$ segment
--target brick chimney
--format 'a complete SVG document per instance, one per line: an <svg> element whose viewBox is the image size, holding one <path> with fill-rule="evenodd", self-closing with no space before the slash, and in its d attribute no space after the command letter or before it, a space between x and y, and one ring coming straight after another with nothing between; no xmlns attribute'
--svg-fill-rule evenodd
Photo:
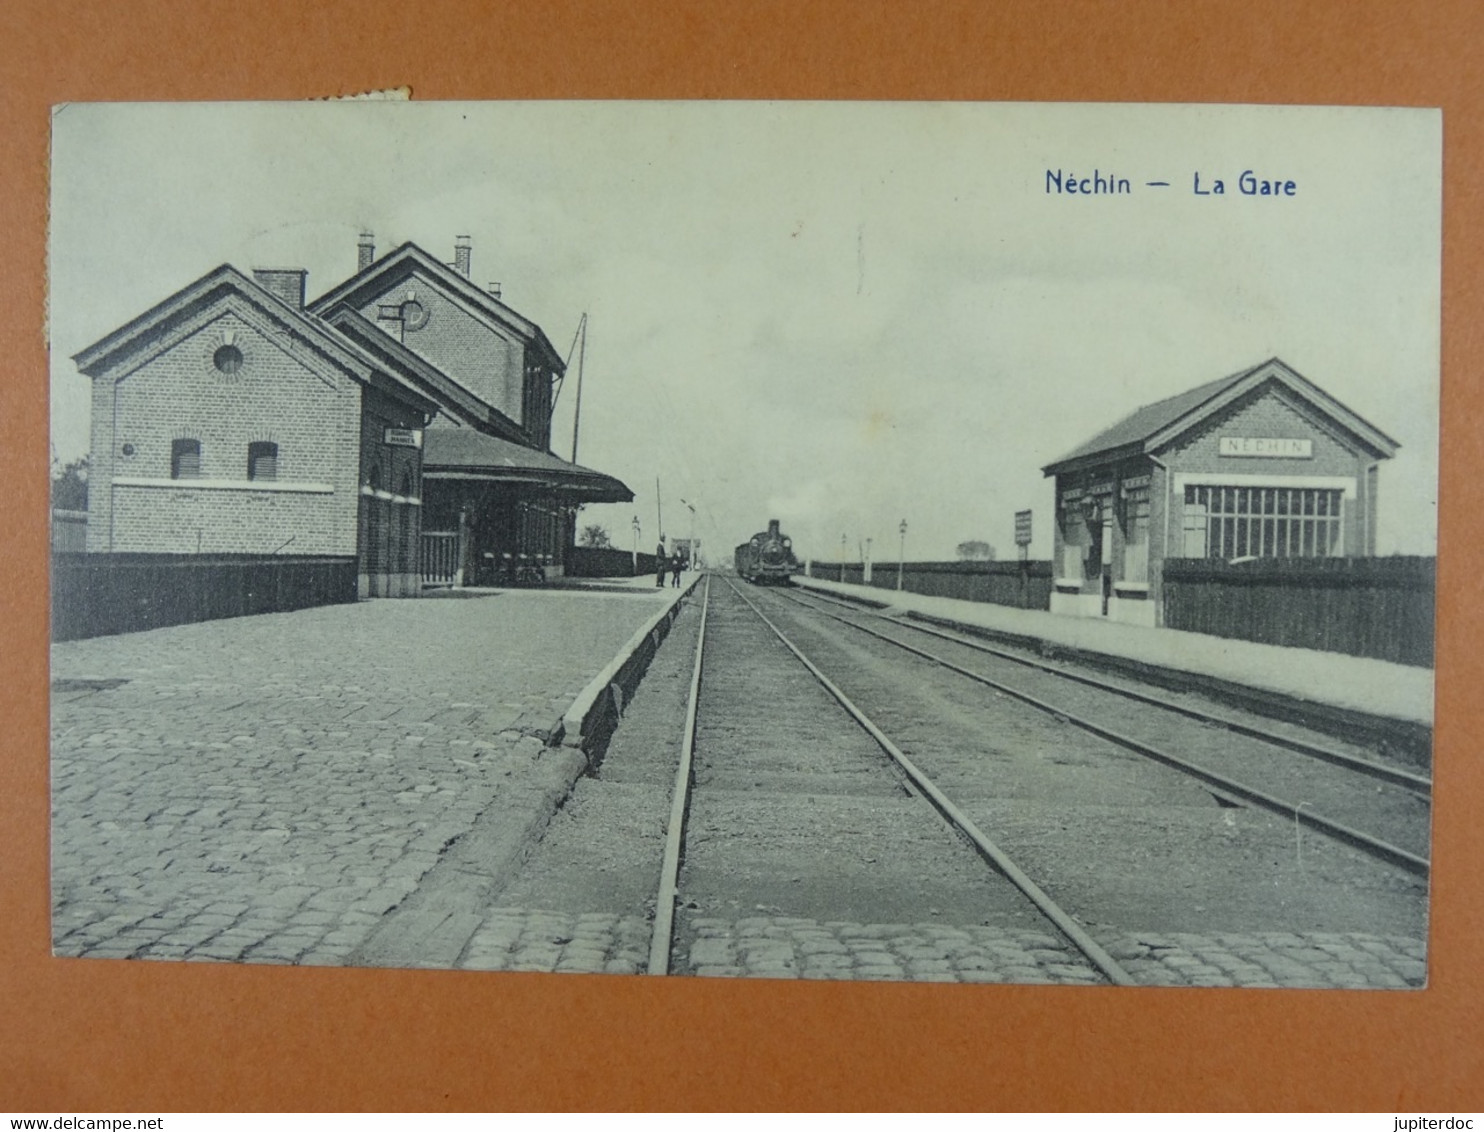
<svg viewBox="0 0 1484 1132"><path fill-rule="evenodd" d="M363 271L374 261L374 234L369 231L362 231L359 237L358 246L358 261L357 272Z"/></svg>
<svg viewBox="0 0 1484 1132"><path fill-rule="evenodd" d="M253 268L252 275L257 283L294 309L304 309L307 270L302 269L273 269Z"/></svg>
<svg viewBox="0 0 1484 1132"><path fill-rule="evenodd" d="M467 235L456 236L454 268L466 278L470 276L471 266L471 238Z"/></svg>

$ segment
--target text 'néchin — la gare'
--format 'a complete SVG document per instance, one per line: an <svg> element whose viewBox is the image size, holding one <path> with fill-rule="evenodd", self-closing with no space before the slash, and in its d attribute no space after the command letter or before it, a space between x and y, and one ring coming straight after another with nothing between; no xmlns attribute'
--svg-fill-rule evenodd
<svg viewBox="0 0 1484 1132"><path fill-rule="evenodd" d="M1135 186L1155 190L1165 190L1177 188L1171 181L1151 180L1138 182L1096 169L1089 173L1058 169L1046 169L1045 192L1050 195L1131 195ZM1290 178L1259 175L1255 170L1246 169L1233 181L1194 171L1189 181L1191 193L1196 196L1294 197L1298 194L1297 181Z"/></svg>

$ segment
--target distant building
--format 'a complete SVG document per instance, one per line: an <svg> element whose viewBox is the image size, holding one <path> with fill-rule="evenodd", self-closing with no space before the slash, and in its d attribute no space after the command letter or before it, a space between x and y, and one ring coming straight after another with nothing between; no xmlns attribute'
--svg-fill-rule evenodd
<svg viewBox="0 0 1484 1132"><path fill-rule="evenodd" d="M1142 408L1042 469L1057 484L1052 611L1152 625L1160 623L1162 566L1166 558L1277 558L1374 555L1378 464L1395 453L1399 444L1276 358Z"/></svg>
<svg viewBox="0 0 1484 1132"><path fill-rule="evenodd" d="M361 237L358 273L306 308L303 270L218 268L75 356L80 371L93 379L92 448L87 534L89 552L324 555L357 558L362 595L414 595L431 572L451 582L502 582L559 575L579 503L633 498L621 482L562 460L548 451L554 383L564 367L541 330L468 281L470 247L461 237L450 267L408 243L376 262L369 236Z"/></svg>

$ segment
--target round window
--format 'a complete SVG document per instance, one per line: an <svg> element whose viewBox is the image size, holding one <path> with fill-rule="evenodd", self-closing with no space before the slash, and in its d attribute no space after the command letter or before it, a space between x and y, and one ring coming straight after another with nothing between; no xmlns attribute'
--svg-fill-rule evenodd
<svg viewBox="0 0 1484 1132"><path fill-rule="evenodd" d="M213 353L213 364L219 372L230 375L235 374L240 370L243 362L243 354L237 346L230 344L224 344Z"/></svg>
<svg viewBox="0 0 1484 1132"><path fill-rule="evenodd" d="M415 331L425 326L429 318L429 312L422 304L414 299L408 299L402 305L400 310L404 330Z"/></svg>

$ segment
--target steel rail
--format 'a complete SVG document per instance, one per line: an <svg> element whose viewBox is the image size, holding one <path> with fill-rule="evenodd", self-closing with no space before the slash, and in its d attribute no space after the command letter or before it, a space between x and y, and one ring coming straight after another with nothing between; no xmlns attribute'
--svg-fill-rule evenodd
<svg viewBox="0 0 1484 1132"><path fill-rule="evenodd" d="M753 601L728 579L729 585L819 682L872 737L943 815L971 841L979 852L1047 917L1109 981L1116 985L1133 986L1137 981L1041 888L961 810L949 800L924 772L920 769L781 631Z"/></svg>
<svg viewBox="0 0 1484 1132"><path fill-rule="evenodd" d="M709 607L710 577L708 573L702 600L701 619L696 648L679 764L677 770L663 856L647 970L649 975L668 975L673 940L674 914L678 891L678 874L689 807L695 734L705 647L705 636Z"/></svg>
<svg viewBox="0 0 1484 1132"><path fill-rule="evenodd" d="M1308 803L1294 804L1232 779L1068 711L1062 708L870 628L827 611L815 608L811 611L833 619L1023 702L1127 749L1166 765L1201 781L1226 800L1249 802L1304 824L1406 871L1425 878L1430 872L1430 860L1306 808ZM809 610L807 603L797 603Z"/></svg>
<svg viewBox="0 0 1484 1132"><path fill-rule="evenodd" d="M1285 736L1146 693L1104 681L1086 674L1069 671L1048 663L1001 649L912 620L888 619L911 630L943 639L980 652L1055 675L1203 722L1219 726L1233 732L1346 768L1409 790L1430 801L1432 783L1430 778L1303 740ZM860 606L811 591L811 597L860 612ZM796 596L792 599L808 605Z"/></svg>

